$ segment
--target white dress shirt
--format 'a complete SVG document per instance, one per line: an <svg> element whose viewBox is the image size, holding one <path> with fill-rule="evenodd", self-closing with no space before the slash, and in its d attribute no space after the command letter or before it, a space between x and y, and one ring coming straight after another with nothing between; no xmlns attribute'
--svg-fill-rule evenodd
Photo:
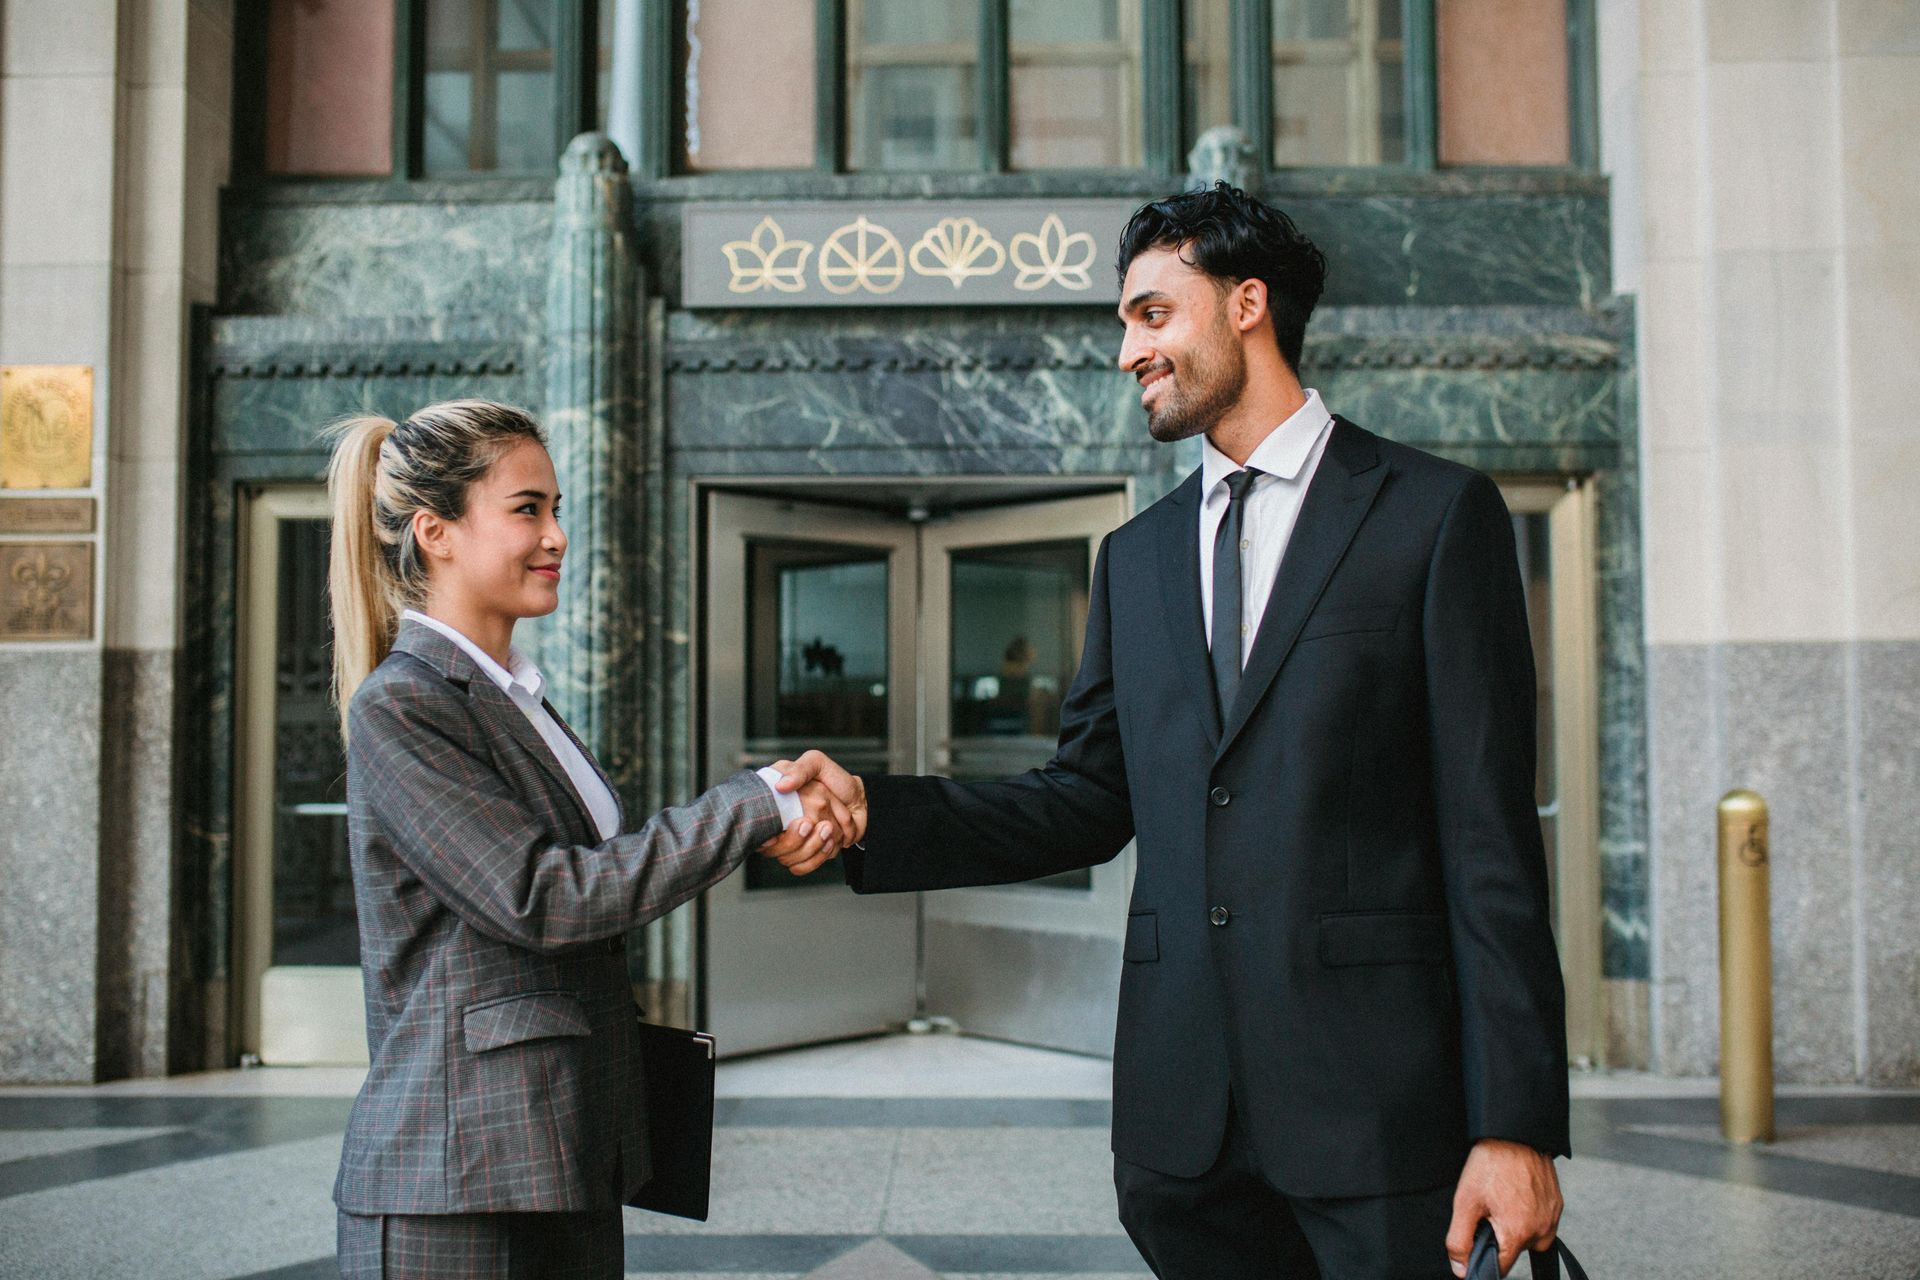
<svg viewBox="0 0 1920 1280"><path fill-rule="evenodd" d="M460 647L527 718L560 765L591 816L603 841L619 834L619 810L614 795L592 763L550 714L543 701L544 675L518 648L509 649L509 665L506 669L456 628L416 610L406 609L402 615L444 635ZM781 794L772 786L782 775L769 767L758 772L778 801L783 822L788 825L804 813L798 796Z"/></svg>
<svg viewBox="0 0 1920 1280"><path fill-rule="evenodd" d="M1333 421L1316 390L1306 390L1306 403L1267 435L1255 449L1245 464L1262 472L1247 495L1241 551L1243 617L1241 662L1243 667L1253 645L1306 492L1318 467ZM1203 437L1202 501L1199 512L1199 576L1203 614L1203 631L1211 648L1213 629L1213 568L1215 535L1230 503L1226 478L1241 468Z"/></svg>

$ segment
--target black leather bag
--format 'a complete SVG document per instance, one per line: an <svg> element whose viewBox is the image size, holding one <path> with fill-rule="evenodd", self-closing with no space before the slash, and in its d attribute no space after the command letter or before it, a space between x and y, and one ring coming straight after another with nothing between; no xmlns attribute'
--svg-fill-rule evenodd
<svg viewBox="0 0 1920 1280"><path fill-rule="evenodd" d="M1534 1280L1559 1280L1562 1261L1571 1280L1589 1280L1583 1267L1558 1238L1549 1249L1538 1252L1525 1250ZM1477 1229L1467 1268L1467 1280L1500 1280L1498 1242L1490 1221L1482 1221Z"/></svg>

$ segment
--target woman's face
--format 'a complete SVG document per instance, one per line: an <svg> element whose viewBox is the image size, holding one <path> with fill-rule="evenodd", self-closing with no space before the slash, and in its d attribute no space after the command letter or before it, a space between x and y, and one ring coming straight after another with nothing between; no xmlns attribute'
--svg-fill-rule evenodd
<svg viewBox="0 0 1920 1280"><path fill-rule="evenodd" d="M465 513L459 521L441 522L439 535L420 528L428 542L443 540L444 553L428 545L435 600L452 606L461 613L485 613L510 619L543 616L557 608L561 565L569 541L558 523L560 498L554 469L547 451L533 440L521 440L512 445L469 489Z"/></svg>

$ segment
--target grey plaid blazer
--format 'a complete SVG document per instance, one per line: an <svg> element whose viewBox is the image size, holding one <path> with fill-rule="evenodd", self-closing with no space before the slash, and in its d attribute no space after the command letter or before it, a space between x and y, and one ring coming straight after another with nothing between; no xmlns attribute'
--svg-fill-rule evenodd
<svg viewBox="0 0 1920 1280"><path fill-rule="evenodd" d="M745 772L605 843L559 764L524 715L455 643L429 628L407 621L391 653L357 691L349 710L348 822L372 1067L350 1114L334 1196L340 1208L363 1215L514 1211L580 1211L615 1203L636 1191L649 1175L643 1116L633 1102L638 1073L634 1005L624 960L624 934L718 882L782 826L776 802L760 778Z"/></svg>

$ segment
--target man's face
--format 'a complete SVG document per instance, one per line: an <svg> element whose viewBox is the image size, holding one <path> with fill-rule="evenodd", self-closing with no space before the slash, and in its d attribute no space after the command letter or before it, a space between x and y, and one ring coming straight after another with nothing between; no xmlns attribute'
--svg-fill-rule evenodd
<svg viewBox="0 0 1920 1280"><path fill-rule="evenodd" d="M1119 317L1126 330L1117 364L1137 378L1151 436L1161 442L1178 441L1209 430L1238 402L1246 386L1247 370L1240 334L1228 316L1233 292L1183 259L1175 248L1155 248L1142 253L1130 263L1123 286Z"/></svg>

